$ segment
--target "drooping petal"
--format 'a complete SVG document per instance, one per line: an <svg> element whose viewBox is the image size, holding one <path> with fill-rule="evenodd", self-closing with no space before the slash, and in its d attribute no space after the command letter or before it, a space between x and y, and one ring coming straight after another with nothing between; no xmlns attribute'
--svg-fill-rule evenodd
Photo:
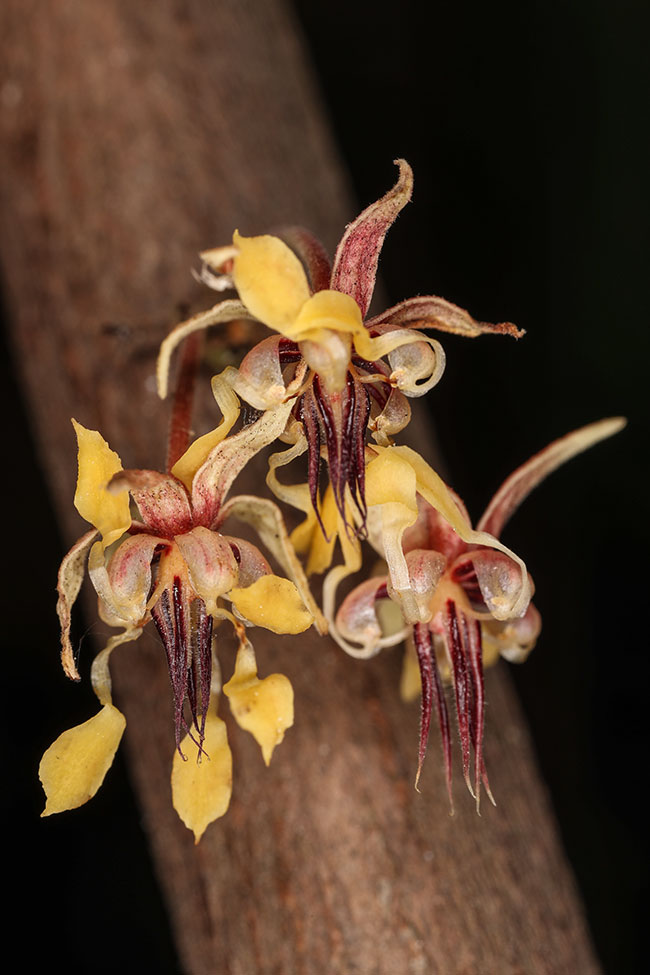
<svg viewBox="0 0 650 975"><path fill-rule="evenodd" d="M302 599L296 587L290 580L272 574L261 576L251 585L245 588L233 588L228 596L239 613L248 621L279 634L295 634L303 632L311 626L314 620L311 614L305 607Z"/></svg>
<svg viewBox="0 0 650 975"><path fill-rule="evenodd" d="M229 542L219 534L199 525L186 534L176 536L175 541L188 567L192 587L205 604L208 614L212 615L216 610L216 600L234 587L238 577L238 564Z"/></svg>
<svg viewBox="0 0 650 975"><path fill-rule="evenodd" d="M399 168L399 178L394 187L379 200L367 207L347 228L337 248L331 280L331 288L353 297L365 316L373 294L379 256L386 234L400 212L412 195L413 177L412 171L406 160L400 159L395 161Z"/></svg>
<svg viewBox="0 0 650 975"><path fill-rule="evenodd" d="M282 513L277 505L270 500L246 495L235 497L225 505L222 513L224 521L231 516L252 526L265 547L274 557L298 590L304 606L310 615L319 634L324 635L327 631L327 623L313 597L305 574L288 534Z"/></svg>
<svg viewBox="0 0 650 975"><path fill-rule="evenodd" d="M171 779L173 803L175 810L187 828L194 832L196 844L198 843L208 825L225 814L229 806L232 789L232 756L227 739L226 725L211 708L206 717L203 744L201 752L188 734L183 740L181 747L187 757L184 761L178 750L174 753Z"/></svg>
<svg viewBox="0 0 650 975"><path fill-rule="evenodd" d="M487 620L482 625L484 652L490 655L490 663L493 657L499 655L512 663L521 663L525 661L530 653L534 648L540 633L542 624L541 616L532 602L523 617L503 623Z"/></svg>
<svg viewBox="0 0 650 975"><path fill-rule="evenodd" d="M172 475L150 470L133 469L118 472L109 483L109 491L113 493L129 491L138 507L143 521L149 530L155 534L170 537L189 530L192 525L192 513L187 492L183 484Z"/></svg>
<svg viewBox="0 0 650 975"><path fill-rule="evenodd" d="M510 322L494 324L476 321L463 309L442 298L434 296L418 296L401 302L366 322L366 327L371 331L383 327L432 328L446 332L472 338L485 334L506 334L516 338L522 337L525 333Z"/></svg>
<svg viewBox="0 0 650 975"><path fill-rule="evenodd" d="M444 372L446 360L444 351L440 343L434 340L427 342L418 341L404 345L390 352L388 356L392 371L390 377L391 381L396 382L398 389L407 395L413 397L419 397L424 395L436 385Z"/></svg>
<svg viewBox="0 0 650 975"><path fill-rule="evenodd" d="M310 298L310 290L306 275L300 260L286 244L278 238L268 235L246 238L235 232L233 242L238 252L233 265L233 280L242 301L253 315L270 327L290 338L292 327L303 305Z"/></svg>
<svg viewBox="0 0 650 975"><path fill-rule="evenodd" d="M250 643L245 639L238 650L234 675L222 689L229 699L232 713L240 727L250 732L261 747L265 764L269 765L274 748L282 741L286 730L293 725L294 716L293 705L293 689L287 677L281 674L273 674L260 681L257 676L257 666L254 652Z"/></svg>
<svg viewBox="0 0 650 975"><path fill-rule="evenodd" d="M61 660L64 671L68 677L76 681L80 680L70 639L71 617L71 609L78 595L85 573L85 564L90 549L97 535L97 531L93 530L81 537L63 559L58 573L57 588L58 595L57 610L61 628Z"/></svg>
<svg viewBox="0 0 650 975"><path fill-rule="evenodd" d="M509 619L508 613L518 600L523 587L527 585L530 599L533 593L533 587L530 578L523 580L521 567L503 553L488 549L480 549L469 554L481 595L489 612L497 619ZM528 603L523 611L528 609Z"/></svg>
<svg viewBox="0 0 650 975"><path fill-rule="evenodd" d="M171 357L175 349L191 334L214 325L239 319L254 320L254 316L241 301L232 299L221 302L207 311L198 313L191 318L175 327L167 336L161 344L156 367L156 377L158 394L162 400L167 397L169 383L169 372Z"/></svg>
<svg viewBox="0 0 650 975"><path fill-rule="evenodd" d="M44 754L39 767L39 774L47 799L42 817L81 806L95 795L112 763L126 725L125 718L117 708L107 703L93 718L61 734Z"/></svg>
<svg viewBox="0 0 650 975"><path fill-rule="evenodd" d="M257 410L267 410L280 404L287 395L287 389L284 382L280 352L282 343L288 341L280 335L272 335L258 343L244 358L238 369L229 366L220 374L223 380L243 400Z"/></svg>
<svg viewBox="0 0 650 975"><path fill-rule="evenodd" d="M498 537L507 521L522 502L535 487L557 468L575 456L601 441L619 432L626 424L626 418L614 417L595 422L577 430L557 440L529 460L510 475L496 493L479 522L477 528Z"/></svg>
<svg viewBox="0 0 650 975"><path fill-rule="evenodd" d="M120 537L129 527L131 523L128 492L122 491L118 494L110 493L107 489L108 484L116 473L122 470L121 460L97 431L89 430L73 419L72 421L78 441L78 478L74 501L75 506L83 518L95 526L102 536L102 544L104 549Z"/></svg>
<svg viewBox="0 0 650 975"><path fill-rule="evenodd" d="M174 465L171 473L183 483L189 492L191 490L194 477L205 462L214 448L225 439L236 422L240 413L240 405L237 397L226 378L222 374L213 377L211 383L212 391L223 417L221 423L213 430L196 439Z"/></svg>
<svg viewBox="0 0 650 975"><path fill-rule="evenodd" d="M263 575L271 574L272 570L268 561L254 544L242 538L223 535L233 552L238 568L238 584L242 589L250 585Z"/></svg>

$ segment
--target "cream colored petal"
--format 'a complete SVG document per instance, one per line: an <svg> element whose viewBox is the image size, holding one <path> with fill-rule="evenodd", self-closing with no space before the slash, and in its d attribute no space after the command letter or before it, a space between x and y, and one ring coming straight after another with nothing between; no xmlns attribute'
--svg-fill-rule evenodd
<svg viewBox="0 0 650 975"><path fill-rule="evenodd" d="M131 522L129 496L126 490L116 495L109 492L107 486L112 477L122 469L121 460L98 432L85 428L72 418L78 444L78 477L74 503L81 516L95 526L102 536L102 544L105 549L129 528Z"/></svg>
<svg viewBox="0 0 650 975"><path fill-rule="evenodd" d="M250 732L261 747L265 764L269 765L274 749L283 739L286 730L293 725L294 717L292 686L287 677L281 674L273 674L262 680L258 679L255 655L252 647L248 641L243 641L238 652L234 674L230 681L223 687L223 691L229 699L232 713L240 727Z"/></svg>
<svg viewBox="0 0 650 975"><path fill-rule="evenodd" d="M112 763L126 724L124 717L112 704L106 704L98 714L84 723L61 734L45 753L39 767L39 774L47 799L42 817L81 806L95 795Z"/></svg>
<svg viewBox="0 0 650 975"><path fill-rule="evenodd" d="M57 604L57 614L59 618L61 629L61 642L62 646L61 657L63 669L67 676L75 681L80 679L74 658L74 654L70 640L71 612L72 607L78 595L85 573L85 564L90 549L97 535L97 531L90 531L80 538L64 558L59 569L57 584L58 599Z"/></svg>
<svg viewBox="0 0 650 975"><path fill-rule="evenodd" d="M228 596L239 613L248 621L279 634L295 634L303 632L311 626L314 621L312 615L305 607L302 599L296 587L290 580L274 575L263 575L247 588L233 588Z"/></svg>
<svg viewBox="0 0 650 975"><path fill-rule="evenodd" d="M204 754L199 756L197 747L188 734L182 741L181 749L187 760L183 760L177 750L174 755L171 779L173 806L186 827L194 832L196 844L200 840L208 825L225 814L230 803L232 788L232 756L227 739L226 725L211 708L206 717L205 736L203 743Z"/></svg>
<svg viewBox="0 0 650 975"><path fill-rule="evenodd" d="M252 320L254 317L239 300L229 299L218 304L209 310L197 314L188 320L176 326L163 341L160 348L156 369L156 375L158 395L163 399L167 397L169 382L169 373L171 357L174 351L189 335L214 325L240 319Z"/></svg>
<svg viewBox="0 0 650 975"><path fill-rule="evenodd" d="M233 242L238 251L233 267L233 280L242 301L255 317L280 333L291 337L291 329L303 305L310 298L310 290L306 275L300 260L286 244L278 238L268 235L246 238L235 232Z"/></svg>

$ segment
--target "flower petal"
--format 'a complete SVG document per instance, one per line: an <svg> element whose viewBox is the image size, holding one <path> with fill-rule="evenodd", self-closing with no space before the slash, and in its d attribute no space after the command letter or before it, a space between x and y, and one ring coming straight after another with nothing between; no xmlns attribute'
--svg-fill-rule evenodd
<svg viewBox="0 0 650 975"><path fill-rule="evenodd" d="M399 178L394 187L379 200L370 205L348 226L337 248L331 280L331 288L351 296L361 308L362 317L366 315L373 293L379 256L386 234L401 210L411 198L413 179L412 169L404 159L395 160L399 168Z"/></svg>
<svg viewBox="0 0 650 975"><path fill-rule="evenodd" d="M247 238L235 233L232 240L238 251L233 266L233 280L242 301L253 315L268 326L291 338L291 328L303 305L310 296L309 284L301 262L289 247L278 238L270 235Z"/></svg>
<svg viewBox="0 0 650 975"><path fill-rule="evenodd" d="M204 603L208 614L212 615L216 609L216 599L230 590L238 579L238 566L230 544L221 535L206 528L198 526L186 534L176 536L175 541L189 569L191 586Z"/></svg>
<svg viewBox="0 0 650 975"><path fill-rule="evenodd" d="M99 543L94 544L89 555L88 572L95 590L113 617L129 625L137 625L144 618L151 586L151 562L157 545L170 545L165 538L149 535L137 535L126 538L112 555L107 564L105 555Z"/></svg>
<svg viewBox="0 0 650 975"><path fill-rule="evenodd" d="M288 577L295 585L302 599L305 608L311 615L317 631L322 635L327 632L327 623L313 597L304 571L288 535L283 516L278 506L270 500L244 495L232 499L224 508L222 513L224 521L231 516L237 518L253 527L263 544L276 559ZM240 566L240 580L242 568Z"/></svg>
<svg viewBox="0 0 650 975"><path fill-rule="evenodd" d="M137 505L144 523L149 531L167 537L189 530L192 524L192 515L188 495L182 483L172 475L150 470L133 469L119 472L110 480L109 489L110 493L129 491Z"/></svg>
<svg viewBox="0 0 650 975"><path fill-rule="evenodd" d="M196 439L174 465L171 473L183 483L189 492L191 490L194 477L205 462L214 448L225 439L236 422L240 413L240 405L237 396L223 373L213 377L211 383L212 391L223 417L221 423L213 430Z"/></svg>
<svg viewBox="0 0 650 975"><path fill-rule="evenodd" d="M526 333L511 323L503 323L493 324L474 320L467 311L442 298L434 296L417 296L401 302L366 322L366 326L370 331L383 326L415 328L434 328L445 332L473 338L483 334L507 334L519 339Z"/></svg>
<svg viewBox="0 0 650 975"><path fill-rule="evenodd" d="M252 647L248 641L244 641L239 648L233 677L222 689L229 699L232 713L240 727L250 732L261 747L265 764L269 765L274 748L283 740L286 729L292 726L294 721L293 690L288 678L281 674L273 674L262 680L258 679L255 655Z"/></svg>
<svg viewBox="0 0 650 975"><path fill-rule="evenodd" d="M283 432L294 404L290 401L266 412L257 420L244 427L237 433L227 438L213 449L204 463L195 476L192 485L192 505L195 523L210 528L218 516L223 502L233 481L248 462L262 449L275 441Z"/></svg>
<svg viewBox="0 0 650 975"><path fill-rule="evenodd" d="M171 357L177 346L193 333L216 324L224 323L238 319L253 320L254 317L241 301L230 299L218 304L209 310L199 313L186 321L176 326L167 336L161 344L156 367L156 377L158 394L161 399L166 398L169 384L169 372Z"/></svg>
<svg viewBox="0 0 650 975"><path fill-rule="evenodd" d="M211 708L206 718L202 748L204 754L200 754L195 741L187 734L180 747L188 757L185 762L177 749L174 755L171 780L173 803L175 810L187 828L194 832L196 844L198 843L208 825L225 814L229 806L232 789L232 756L227 739L226 725Z"/></svg>
<svg viewBox="0 0 650 975"><path fill-rule="evenodd" d="M74 501L75 506L83 518L95 526L102 536L102 544L104 549L120 537L130 526L131 520L128 494L124 491L116 495L107 491L107 486L112 477L122 469L122 463L117 453L112 450L99 432L87 429L72 418L78 444L78 478Z"/></svg>
<svg viewBox="0 0 650 975"><path fill-rule="evenodd" d="M41 816L46 816L81 806L95 795L112 763L126 724L125 718L117 708L107 703L93 718L61 734L44 754L39 767L39 775L48 800Z"/></svg>
<svg viewBox="0 0 650 975"><path fill-rule="evenodd" d="M61 628L61 642L62 646L61 657L63 669L67 676L76 681L80 680L70 639L71 617L71 609L78 595L85 573L85 563L91 546L97 535L97 531L92 530L81 537L64 557L59 570L57 584L58 599L57 604L57 611Z"/></svg>
<svg viewBox="0 0 650 975"><path fill-rule="evenodd" d="M304 228L299 226L282 227L276 234L299 256L307 270L313 292L329 288L331 269L328 255L320 241Z"/></svg>
<svg viewBox="0 0 650 975"><path fill-rule="evenodd" d="M614 417L595 422L570 433L554 442L530 459L509 476L496 493L476 527L498 537L510 517L532 490L552 472L573 457L601 441L619 432L626 424L626 418Z"/></svg>
<svg viewBox="0 0 650 975"><path fill-rule="evenodd" d="M272 574L261 576L251 585L245 588L233 588L228 596L239 613L248 621L279 634L295 634L303 632L311 626L314 621L312 615L305 607L302 599L294 583L287 579Z"/></svg>

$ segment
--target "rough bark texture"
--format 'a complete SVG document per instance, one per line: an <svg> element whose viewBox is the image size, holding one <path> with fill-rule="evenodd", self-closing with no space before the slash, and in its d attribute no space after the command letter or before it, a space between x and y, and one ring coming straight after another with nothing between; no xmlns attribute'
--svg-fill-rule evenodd
<svg viewBox="0 0 650 975"><path fill-rule="evenodd" d="M71 507L76 465L69 416L101 430L128 466L158 467L164 454L166 415L153 393L153 367L157 343L182 309L208 303L188 273L198 249L227 242L234 226L251 233L287 221L309 225L331 245L354 214L294 26L281 0L206 5L202 0L149 4L9 1L3 5L4 71L1 94L0 245L14 337L38 442L65 535L72 541L81 526ZM232 728L235 780L232 808L196 848L168 802L172 735L168 682L161 650L152 639L121 650L113 657L117 698L127 717L131 767L185 971L194 975L222 973L423 972L584 973L597 971L580 909L525 730L503 669L489 676L486 760L499 809L485 808L480 819L463 788L456 790L456 817L450 818L434 740L419 795L413 789L417 750L417 710L398 701L398 652L361 664L312 635L281 640L260 633L255 636L261 670L287 672L296 691L296 722L267 771L249 736Z"/></svg>

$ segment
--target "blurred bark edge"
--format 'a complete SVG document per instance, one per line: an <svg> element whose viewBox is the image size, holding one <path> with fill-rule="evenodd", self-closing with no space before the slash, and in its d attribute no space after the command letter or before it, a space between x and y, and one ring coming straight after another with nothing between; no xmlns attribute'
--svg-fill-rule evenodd
<svg viewBox="0 0 650 975"><path fill-rule="evenodd" d="M160 466L168 411L156 402L151 380L157 342L184 308L209 301L188 275L198 249L228 242L235 226L251 234L284 222L304 223L333 245L355 210L321 109L300 37L283 0L207 4L198 0L144 4L4 0L2 14L0 195L2 208L0 246L13 343L42 461L66 537L72 542L80 527L71 505L76 467L69 417L100 429L128 466ZM128 721L127 740L131 769L184 969L191 975L232 973L577 972L597 972L581 910L524 728L503 670L488 678L487 764L500 806L477 817L471 799L458 791L456 816L450 818L433 741L421 796L413 790L418 711L399 702L397 652L360 664L311 635L279 641L259 632L256 639L261 668L288 673L296 690L297 720L267 771L243 732L233 733L235 776L233 803L226 817L210 828L197 848L170 806L171 708L162 651L146 640L114 656L116 695Z"/></svg>

